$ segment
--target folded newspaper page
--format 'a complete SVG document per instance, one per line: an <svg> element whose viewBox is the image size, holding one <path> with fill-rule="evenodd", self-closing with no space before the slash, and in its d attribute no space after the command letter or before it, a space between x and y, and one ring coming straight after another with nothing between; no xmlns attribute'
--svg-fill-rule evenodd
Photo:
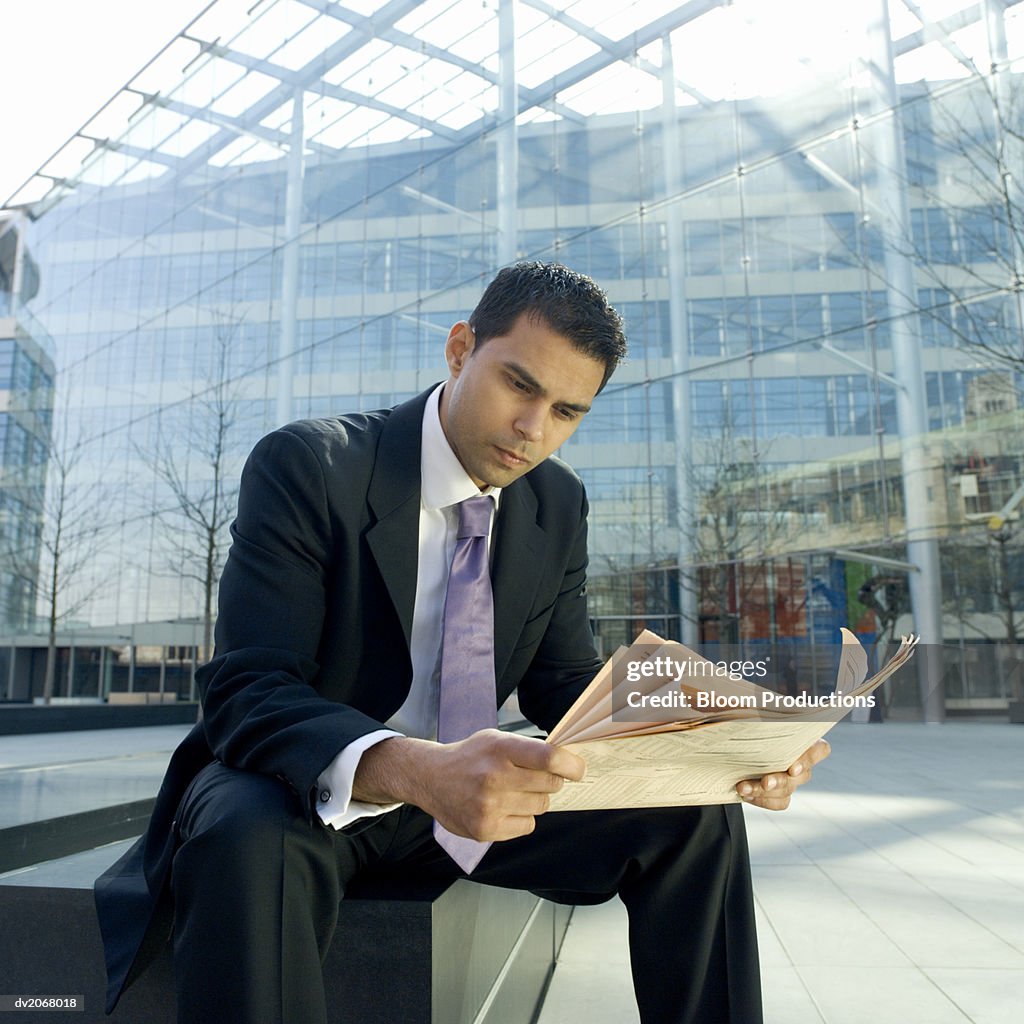
<svg viewBox="0 0 1024 1024"><path fill-rule="evenodd" d="M758 663L751 661L713 662L678 643L666 640L646 630L628 647L616 652L548 737L548 742L571 750L585 760L588 772L581 782L566 782L561 791L551 797L550 810L580 810L709 804L740 802L735 786L741 781L784 770L854 707L871 706L870 694L912 656L918 637L903 637L896 653L880 671L869 677L867 654L853 633L844 628L835 688L829 694L782 694L752 682L744 675L758 675Z"/></svg>

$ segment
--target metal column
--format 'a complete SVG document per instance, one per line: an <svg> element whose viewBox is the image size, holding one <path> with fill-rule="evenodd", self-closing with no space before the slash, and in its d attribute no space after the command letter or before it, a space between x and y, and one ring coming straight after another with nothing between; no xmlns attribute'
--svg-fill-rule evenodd
<svg viewBox="0 0 1024 1024"><path fill-rule="evenodd" d="M497 158L497 262L499 267L514 263L517 257L518 187L518 134L516 121L518 113L518 93L516 79L515 48L515 0L500 0L498 12L499 28L499 93L498 128L496 136Z"/></svg>
<svg viewBox="0 0 1024 1024"><path fill-rule="evenodd" d="M668 254L668 271L673 413L675 428L675 467L678 526L677 556L679 571L681 640L688 645L696 644L699 632L697 591L700 576L692 566L698 520L693 491L695 482L692 458L692 417L690 397L689 356L686 316L684 225L680 205L671 201L665 208ZM682 176L680 163L681 143L675 99L675 74L670 37L663 38L662 81L662 124L665 196L679 195L682 189Z"/></svg>
<svg viewBox="0 0 1024 1024"><path fill-rule="evenodd" d="M276 416L277 424L284 424L293 418L292 405L297 327L300 251L299 238L301 230L303 205L304 141L304 89L298 88L294 97L288 158L285 203L284 243L282 249L282 280L280 314L280 340L278 356L278 386Z"/></svg>
<svg viewBox="0 0 1024 1024"><path fill-rule="evenodd" d="M20 298L24 268L25 248L26 244L25 233L25 227L26 219L24 215L18 214L12 227L15 234L15 254L11 287L12 314L18 314L21 305Z"/></svg>
<svg viewBox="0 0 1024 1024"><path fill-rule="evenodd" d="M69 699L73 694L75 674L75 661L76 653L74 637L72 636L69 648L67 676L66 681L66 695Z"/></svg>
<svg viewBox="0 0 1024 1024"><path fill-rule="evenodd" d="M12 637L10 644L10 660L8 668L7 689L7 701L13 701L15 692L15 665L18 652Z"/></svg>
<svg viewBox="0 0 1024 1024"><path fill-rule="evenodd" d="M990 69L996 133L994 142L1002 154L1003 179L1000 185L1008 191L1007 199L1015 211L1024 208L1024 149L1018 132L1006 130L1005 119L1010 116L1015 101L1010 91L1008 46L1005 22L1005 10L1002 0L985 0L985 17L990 59ZM1012 283L1018 331L1024 338L1024 257L1020 230L1010 229L1010 236L1014 278Z"/></svg>
<svg viewBox="0 0 1024 1024"><path fill-rule="evenodd" d="M872 128L872 145L877 161L878 185L887 297L891 326L893 374L899 384L896 399L907 543L907 559L921 571L908 574L915 631L920 634L922 645L917 656L921 701L925 722L943 722L945 699L942 689L941 646L942 641L941 582L938 541L930 513L932 501L925 498L933 488L929 461L927 404L918 319L918 305L913 261L907 251L911 228L906 192L906 168L891 43L888 0L879 0L875 10L876 23L869 25L877 94L891 115ZM944 496L935 494L935 502Z"/></svg>

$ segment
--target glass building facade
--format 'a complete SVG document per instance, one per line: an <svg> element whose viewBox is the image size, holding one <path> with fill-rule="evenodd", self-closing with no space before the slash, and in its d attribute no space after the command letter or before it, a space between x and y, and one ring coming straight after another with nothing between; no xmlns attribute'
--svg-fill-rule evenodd
<svg viewBox="0 0 1024 1024"><path fill-rule="evenodd" d="M1015 690L1015 630L1024 577L1014 498L1024 476L1021 341L1024 3L873 0L848 11L801 0L604 3L599 0L349 0L216 0L8 202L21 215L39 274L39 292L20 304L53 336L55 434L76 453L70 485L103 513L84 558L69 552L61 602L82 627L201 620L223 555L240 466L258 436L291 419L392 405L443 378L443 339L499 267L520 258L561 261L596 278L626 318L632 352L562 454L582 475L591 499L591 612L607 651L646 625L674 638L774 645L814 687L828 675L816 653L846 623L868 638L914 628L943 652L931 686L905 683L891 698L938 718L945 708L1002 709ZM40 503L12 512L29 534L47 529Z"/></svg>
<svg viewBox="0 0 1024 1024"><path fill-rule="evenodd" d="M39 288L39 271L26 246L26 217L0 212L0 628L27 629L35 621L39 573L44 572L42 523L45 519L45 473L50 454L54 372L52 340L28 309Z"/></svg>

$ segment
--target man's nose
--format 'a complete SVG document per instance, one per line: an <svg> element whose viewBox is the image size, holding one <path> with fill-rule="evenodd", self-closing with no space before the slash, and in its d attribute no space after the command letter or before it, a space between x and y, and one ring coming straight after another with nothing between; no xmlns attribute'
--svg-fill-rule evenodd
<svg viewBox="0 0 1024 1024"><path fill-rule="evenodd" d="M515 430L523 439L533 443L539 443L543 438L543 422L544 412L539 404L531 405L525 409L521 409L515 423Z"/></svg>

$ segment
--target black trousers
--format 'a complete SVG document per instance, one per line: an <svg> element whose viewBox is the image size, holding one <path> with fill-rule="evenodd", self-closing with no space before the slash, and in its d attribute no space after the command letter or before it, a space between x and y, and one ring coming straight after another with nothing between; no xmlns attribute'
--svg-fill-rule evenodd
<svg viewBox="0 0 1024 1024"><path fill-rule="evenodd" d="M179 1022L194 1024L324 1024L326 1017L321 969L347 885L359 873L454 879L464 875L432 839L430 818L417 808L405 807L338 832L307 821L295 794L279 780L211 764L200 773L184 798L178 814L179 844L171 875L175 906L174 953ZM558 902L592 905L619 895L628 910L630 958L636 998L644 1024L761 1024L760 985L748 855L740 805L625 811L564 812L542 815L532 835L492 845L471 878L481 883L531 891Z"/></svg>

